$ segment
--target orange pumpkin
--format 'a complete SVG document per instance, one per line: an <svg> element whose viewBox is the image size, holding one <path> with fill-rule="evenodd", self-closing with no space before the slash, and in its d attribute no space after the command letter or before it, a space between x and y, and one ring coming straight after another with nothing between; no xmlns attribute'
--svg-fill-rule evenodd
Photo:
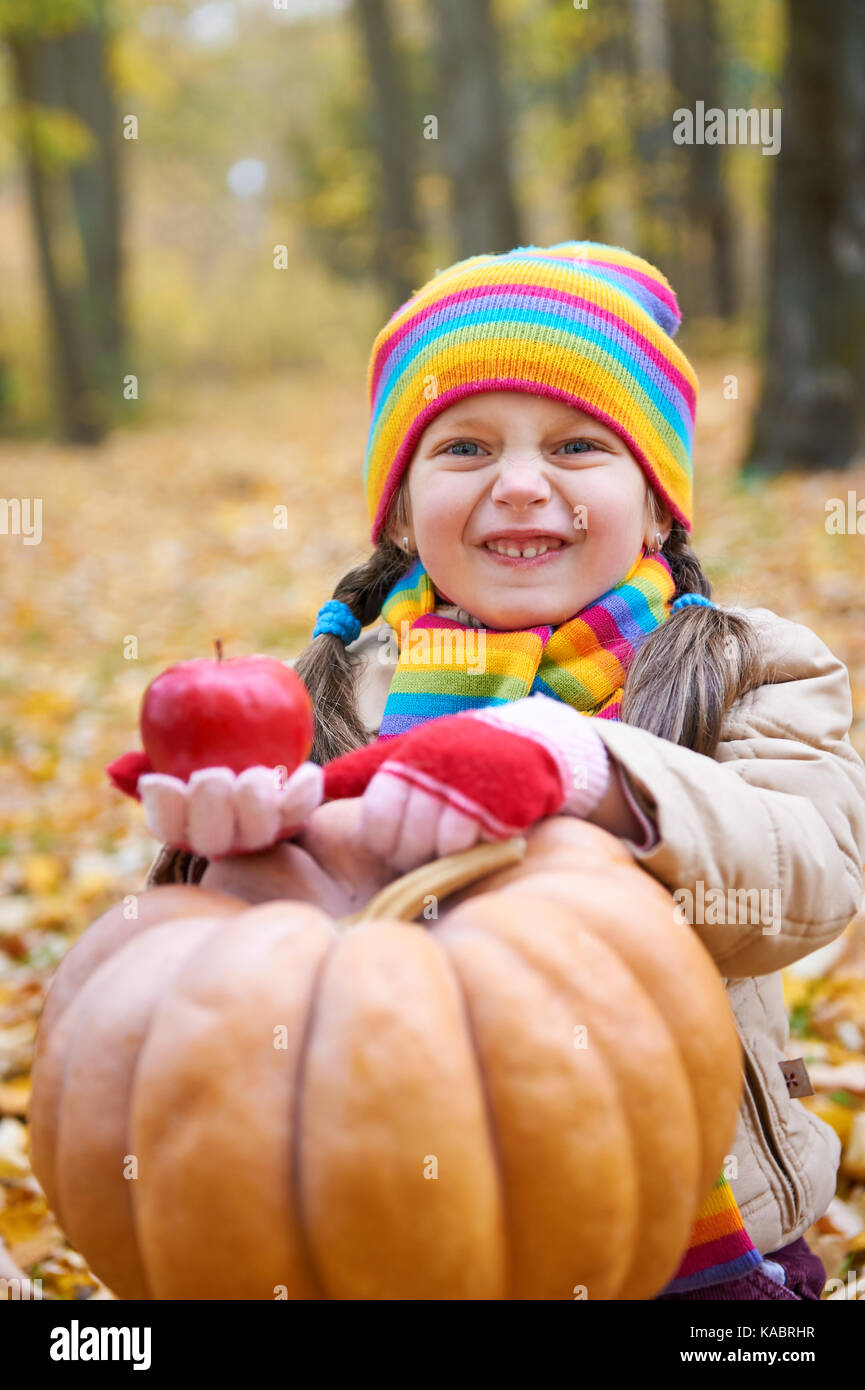
<svg viewBox="0 0 865 1390"><path fill-rule="evenodd" d="M571 1299L580 1285L590 1299L651 1299L676 1271L699 1205L711 1188L734 1134L741 1087L741 1053L731 1011L717 970L663 888L635 864L618 840L586 822L555 816L518 839L450 855L384 886L361 913L337 920L314 900L320 889L344 908L365 873L359 862L336 883L326 859L298 869L301 896L253 905L203 887L159 887L141 895L139 920L128 923L117 906L93 924L61 963L40 1024L31 1103L32 1165L67 1236L119 1298L205 1299Z"/></svg>

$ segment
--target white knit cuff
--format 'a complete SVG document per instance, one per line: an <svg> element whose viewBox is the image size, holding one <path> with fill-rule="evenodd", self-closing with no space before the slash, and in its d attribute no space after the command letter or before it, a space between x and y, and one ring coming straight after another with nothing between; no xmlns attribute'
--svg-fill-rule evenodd
<svg viewBox="0 0 865 1390"><path fill-rule="evenodd" d="M560 809L565 813L585 818L597 807L608 787L611 773L609 757L604 743L587 722L590 737L584 736L564 749L569 765L571 776L571 791Z"/></svg>

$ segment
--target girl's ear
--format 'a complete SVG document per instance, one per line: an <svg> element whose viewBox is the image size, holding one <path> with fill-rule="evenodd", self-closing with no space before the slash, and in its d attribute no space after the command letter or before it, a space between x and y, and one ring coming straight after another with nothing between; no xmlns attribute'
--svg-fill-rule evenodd
<svg viewBox="0 0 865 1390"><path fill-rule="evenodd" d="M390 507L384 528L384 532L394 545L410 554L415 553L415 549L410 518L410 510L408 498L407 473L402 479Z"/></svg>
<svg viewBox="0 0 865 1390"><path fill-rule="evenodd" d="M414 554L414 547L411 535L410 529L407 524L400 528L385 528L385 533L391 541L407 554ZM398 530L401 534L396 534Z"/></svg>
<svg viewBox="0 0 865 1390"><path fill-rule="evenodd" d="M646 535L645 542L649 549L653 549L656 544L655 532L659 532L662 538L662 542L666 542L672 529L673 517L668 507L657 495L647 481L646 512L645 517Z"/></svg>

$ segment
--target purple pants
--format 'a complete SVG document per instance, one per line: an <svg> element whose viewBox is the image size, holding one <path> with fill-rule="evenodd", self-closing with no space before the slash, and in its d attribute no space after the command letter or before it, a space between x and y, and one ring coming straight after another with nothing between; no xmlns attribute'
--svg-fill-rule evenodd
<svg viewBox="0 0 865 1390"><path fill-rule="evenodd" d="M794 1301L819 1300L827 1279L826 1269L819 1257L813 1253L804 1238L800 1238L778 1250L764 1256L764 1260L781 1267L784 1273L784 1282L777 1281L760 1267L753 1269L745 1276L720 1284L677 1294L660 1295L656 1301L705 1300L729 1300L742 1301L765 1300Z"/></svg>

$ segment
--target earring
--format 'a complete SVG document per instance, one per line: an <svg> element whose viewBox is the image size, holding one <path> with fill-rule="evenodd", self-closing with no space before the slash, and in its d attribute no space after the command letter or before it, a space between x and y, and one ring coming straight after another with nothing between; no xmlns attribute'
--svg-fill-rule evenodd
<svg viewBox="0 0 865 1390"><path fill-rule="evenodd" d="M660 553L663 543L663 538L659 532L655 532L656 547L648 553L652 554Z"/></svg>
<svg viewBox="0 0 865 1390"><path fill-rule="evenodd" d="M408 551L409 545L409 540L408 536L403 536L403 548Z"/></svg>

